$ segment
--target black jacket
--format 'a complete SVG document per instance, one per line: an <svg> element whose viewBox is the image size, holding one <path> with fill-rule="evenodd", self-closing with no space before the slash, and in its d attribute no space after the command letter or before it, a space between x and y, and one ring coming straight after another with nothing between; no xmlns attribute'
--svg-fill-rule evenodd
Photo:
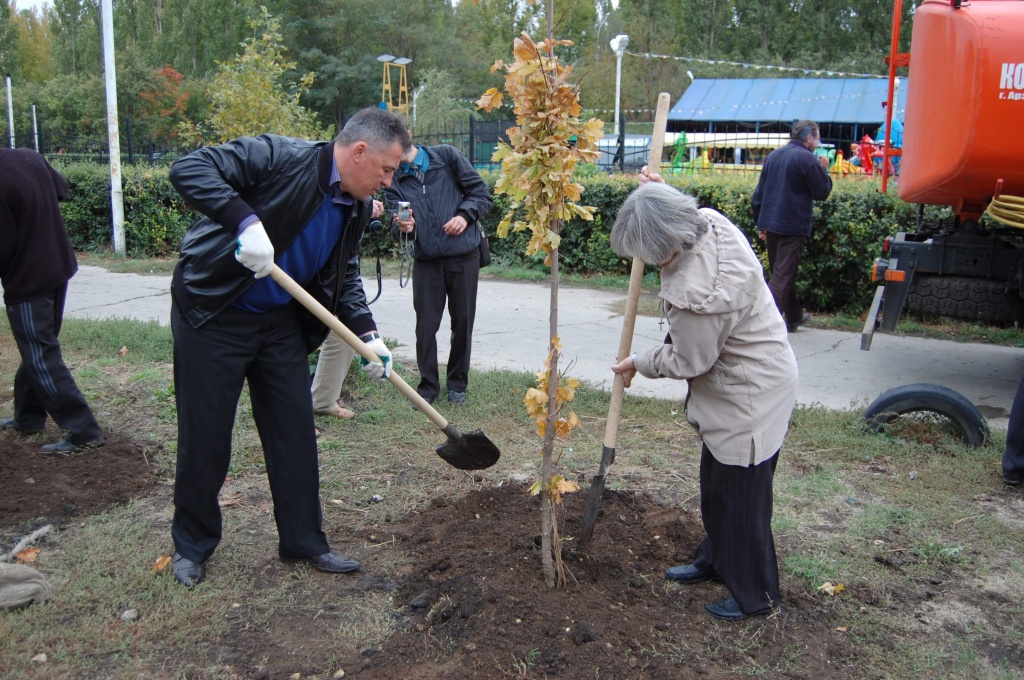
<svg viewBox="0 0 1024 680"><path fill-rule="evenodd" d="M422 181L412 173L396 174L391 186L384 190L391 216L397 211L396 201L408 201L411 205L417 226L409 237L415 239L413 255L415 260L438 261L459 261L478 251L480 236L478 220L490 210L493 204L487 184L459 150L449 145L424 147L431 161ZM454 237L443 232L442 226L459 213L468 221L467 229ZM400 233L396 222L392 222L392 233L397 239Z"/></svg>
<svg viewBox="0 0 1024 680"><path fill-rule="evenodd" d="M0 280L3 286L5 304L12 305L27 302L51 293L70 279L77 272L77 262L57 202L65 198L69 187L65 178L52 168L42 156L30 149L0 149Z"/></svg>
<svg viewBox="0 0 1024 680"><path fill-rule="evenodd" d="M172 295L187 320L197 328L225 308L256 281L251 271L235 260L238 226L243 219L254 212L262 222L278 256L285 251L324 201L328 193L334 144L263 134L257 138L245 137L193 152L171 165L170 181L191 207L206 215L189 230L180 246L180 257L172 279ZM355 203L336 248L326 264L304 287L312 296L334 313L357 335L376 328L364 294L358 266L358 246L373 209L370 200ZM306 334L307 347L312 351L326 338L327 328L314 316L299 306L299 317Z"/></svg>
<svg viewBox="0 0 1024 680"><path fill-rule="evenodd" d="M759 230L786 235L810 235L812 226L813 200L825 200L832 190L832 180L827 170L822 167L814 153L809 150L798 140L791 140L787 145L772 152L765 160L757 186L751 199L754 218Z"/></svg>

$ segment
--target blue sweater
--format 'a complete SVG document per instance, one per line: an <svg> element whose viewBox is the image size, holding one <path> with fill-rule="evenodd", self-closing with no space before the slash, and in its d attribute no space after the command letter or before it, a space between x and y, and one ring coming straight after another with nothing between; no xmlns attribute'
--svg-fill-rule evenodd
<svg viewBox="0 0 1024 680"><path fill-rule="evenodd" d="M791 140L787 145L772 152L765 161L758 183L751 200L754 218L759 230L786 235L811 235L813 200L825 200L831 192L832 182L830 175L819 163L815 155L798 140Z"/></svg>

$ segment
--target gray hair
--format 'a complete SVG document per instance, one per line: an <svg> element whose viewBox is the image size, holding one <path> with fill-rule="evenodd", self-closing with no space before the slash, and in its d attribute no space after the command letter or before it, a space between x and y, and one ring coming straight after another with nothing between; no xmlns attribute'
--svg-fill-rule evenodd
<svg viewBox="0 0 1024 680"><path fill-rule="evenodd" d="M338 146L344 147L361 141L366 143L372 153L385 153L396 143L402 144L403 154L408 153L412 146L410 134L403 119L396 114L376 107L369 107L359 111L347 121L335 141Z"/></svg>
<svg viewBox="0 0 1024 680"><path fill-rule="evenodd" d="M663 183L649 182L635 190L630 194L619 209L610 237L611 247L621 257L638 257L646 263L659 265L669 261L678 250L691 248L708 229L707 219L699 212L697 199Z"/></svg>
<svg viewBox="0 0 1024 680"><path fill-rule="evenodd" d="M814 122L810 120L801 120L794 123L791 133L791 139L798 140L802 142L807 142L812 135L816 136L820 138L820 133L818 125Z"/></svg>

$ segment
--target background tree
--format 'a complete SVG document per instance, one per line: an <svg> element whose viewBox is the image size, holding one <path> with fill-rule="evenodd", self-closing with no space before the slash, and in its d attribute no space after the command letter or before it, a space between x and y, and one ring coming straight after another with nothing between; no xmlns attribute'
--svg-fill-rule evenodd
<svg viewBox="0 0 1024 680"><path fill-rule="evenodd" d="M0 0L0 74L9 74L13 77L20 75L21 63L19 48L19 38L13 9L10 0Z"/></svg>
<svg viewBox="0 0 1024 680"><path fill-rule="evenodd" d="M309 73L299 79L297 83L290 83L285 75L298 64L286 60L279 20L263 9L261 15L249 23L254 35L244 42L243 52L232 62L222 64L213 82L212 107L208 121L210 130L208 135L193 125L189 128L214 141L221 142L247 135L256 135L267 132L316 139L329 136L320 126L316 116L300 104L299 99L313 81L313 74Z"/></svg>
<svg viewBox="0 0 1024 680"><path fill-rule="evenodd" d="M437 69L429 69L421 75L420 85L423 89L416 101L416 116L412 130L415 135L446 127L463 126L470 117L475 115L472 105L463 99L458 85L448 72Z"/></svg>
<svg viewBox="0 0 1024 680"><path fill-rule="evenodd" d="M53 72L53 62L52 58L53 42L50 30L50 23L47 15L38 10L20 10L13 19L18 33L18 49L20 57L20 72L22 80L43 85Z"/></svg>

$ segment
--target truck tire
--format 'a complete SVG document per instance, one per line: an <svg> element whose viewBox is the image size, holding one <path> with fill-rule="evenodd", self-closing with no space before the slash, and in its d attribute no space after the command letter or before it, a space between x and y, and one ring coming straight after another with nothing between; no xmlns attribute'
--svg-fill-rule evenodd
<svg viewBox="0 0 1024 680"><path fill-rule="evenodd" d="M976 447L981 446L987 441L989 432L986 421L975 405L956 391L939 385L921 383L897 387L882 394L865 410L864 419L867 426L876 431L883 431L885 426L905 418L913 418L935 414L945 419L953 432L967 446Z"/></svg>
<svg viewBox="0 0 1024 680"><path fill-rule="evenodd" d="M915 277L908 292L907 309L912 312L928 315L935 315L967 320L1010 324L1015 322L1024 323L1024 301L1013 288L1001 282L967 277L950 277L921 275Z"/></svg>

